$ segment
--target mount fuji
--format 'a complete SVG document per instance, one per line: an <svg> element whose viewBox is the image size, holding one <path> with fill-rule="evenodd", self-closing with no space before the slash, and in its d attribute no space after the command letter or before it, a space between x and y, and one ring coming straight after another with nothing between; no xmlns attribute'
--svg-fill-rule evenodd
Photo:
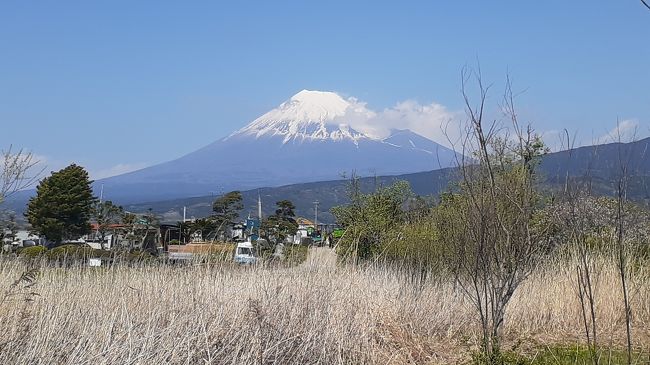
<svg viewBox="0 0 650 365"><path fill-rule="evenodd" d="M125 174L100 180L95 183L96 188L103 185L106 198L123 203L141 202L203 195L237 189L241 190L298 183L338 179L344 174L355 172L359 176L390 175L433 170L453 166L457 155L451 150L409 130L394 130L386 137L379 137L353 128L347 119L363 114L373 113L352 99L346 99L335 93L303 90L274 109L259 117L243 128L196 151L174 160Z"/></svg>

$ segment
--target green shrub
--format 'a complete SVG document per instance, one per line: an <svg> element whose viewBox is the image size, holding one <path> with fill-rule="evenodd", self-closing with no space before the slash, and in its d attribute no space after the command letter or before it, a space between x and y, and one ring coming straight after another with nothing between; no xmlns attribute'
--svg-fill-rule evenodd
<svg viewBox="0 0 650 365"><path fill-rule="evenodd" d="M298 265L306 261L308 254L309 247L302 245L288 245L284 247L283 254L284 256L283 261L290 265Z"/></svg>
<svg viewBox="0 0 650 365"><path fill-rule="evenodd" d="M482 353L477 352L472 355L472 365L532 365L531 361L525 357L516 353L513 351L507 351L503 352L499 351L494 351L489 357Z"/></svg>
<svg viewBox="0 0 650 365"><path fill-rule="evenodd" d="M29 247L23 248L18 251L18 255L24 257L30 258L34 258L42 256L47 250L47 248L43 246L31 246L33 247Z"/></svg>
<svg viewBox="0 0 650 365"><path fill-rule="evenodd" d="M418 270L421 269L431 270L439 268L445 264L444 259L447 253L447 246L445 245L444 238L440 236L434 222L432 216L425 216L411 222L405 223L401 226L395 228L391 235L384 240L380 257L387 262L400 267L404 267Z"/></svg>
<svg viewBox="0 0 650 365"><path fill-rule="evenodd" d="M81 250L82 250L81 246L77 245L67 244L69 245L64 245L56 247L50 250L46 255L51 259L63 259L65 256L70 258L75 257L79 255Z"/></svg>
<svg viewBox="0 0 650 365"><path fill-rule="evenodd" d="M408 182L404 181L398 181L387 187L379 187L373 192L367 195L361 192L358 179L353 177L350 183L348 194L351 204L334 207L331 211L339 225L345 227L345 233L338 241L336 250L340 259L372 259L381 253L386 241L393 237L395 232L404 222L407 215L403 208L413 195Z"/></svg>
<svg viewBox="0 0 650 365"><path fill-rule="evenodd" d="M576 346L572 347L557 347L547 348L537 354L530 363L532 365L587 365L593 364L591 352L585 346ZM627 364L627 356L625 350L616 349L600 348L597 353L598 358L602 364L620 365ZM632 352L632 364L646 364L650 363L648 353Z"/></svg>
<svg viewBox="0 0 650 365"><path fill-rule="evenodd" d="M150 261L154 259L153 255L147 251L145 251L135 250L130 252L118 255L119 258L124 260L128 262L146 262Z"/></svg>
<svg viewBox="0 0 650 365"><path fill-rule="evenodd" d="M487 358L482 354L477 352L472 355L471 365L589 365L593 364L592 355L588 348L584 346L575 346L571 347L560 346L556 347L547 347L539 350L535 353L524 356L514 351L496 352L491 358ZM627 364L626 351L619 349L600 348L596 354L602 364L619 365ZM649 353L633 352L632 359L632 364L649 364Z"/></svg>
<svg viewBox="0 0 650 365"><path fill-rule="evenodd" d="M87 245L68 244L59 246L52 249L47 252L47 257L52 260L60 261L66 259L85 259L90 257L107 259L112 257L112 252L105 250L95 249Z"/></svg>

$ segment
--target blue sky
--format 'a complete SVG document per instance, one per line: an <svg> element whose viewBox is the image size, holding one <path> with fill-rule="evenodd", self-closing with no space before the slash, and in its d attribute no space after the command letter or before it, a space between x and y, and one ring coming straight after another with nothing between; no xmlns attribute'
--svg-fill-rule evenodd
<svg viewBox="0 0 650 365"><path fill-rule="evenodd" d="M600 138L615 127L617 118L647 136L650 122L650 14L637 0L583 1L494 1L287 1L187 2L139 1L71 1L41 2L5 1L0 4L0 146L25 147L40 156L52 170L73 161L86 166L96 178L176 158L231 133L302 89L331 90L363 100L371 108L379 111L405 101L440 104L450 111L461 111L460 69L479 60L485 79L495 82L495 100L508 71L517 89L526 91L518 100L520 113L540 131L546 133L567 128L584 142Z"/></svg>

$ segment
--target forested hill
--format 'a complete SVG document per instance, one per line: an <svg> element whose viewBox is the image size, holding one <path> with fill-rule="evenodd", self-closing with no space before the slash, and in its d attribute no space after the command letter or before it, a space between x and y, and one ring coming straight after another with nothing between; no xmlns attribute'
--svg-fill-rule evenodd
<svg viewBox="0 0 650 365"><path fill-rule="evenodd" d="M616 182L621 173L621 167L626 166L630 179L628 197L633 200L648 202L650 198L650 159L647 154L650 146L650 137L633 143L616 143L576 148L571 151L564 151L548 154L541 160L539 172L542 179L542 188L550 190L561 188L565 181L567 175L577 179L589 180L595 194L604 195L613 195L616 191ZM296 204L298 216L314 217L314 202L319 201L319 220L325 222L334 222L329 209L334 206L346 203L349 180L339 180L297 184L279 187L255 189L243 192L245 210L242 215L253 214L257 211L258 192L262 199L264 211L267 215L273 211L275 202L287 198ZM392 176L368 177L359 180L362 191L372 191L376 186L387 185L399 180L408 181L416 194L424 196L436 196L449 187L458 175L455 169L448 168L434 171ZM159 214L164 214L166 220L173 221L182 218L183 207L187 206L187 216L203 217L210 214L214 196L197 197L131 205L124 207L128 210L141 211L151 208Z"/></svg>

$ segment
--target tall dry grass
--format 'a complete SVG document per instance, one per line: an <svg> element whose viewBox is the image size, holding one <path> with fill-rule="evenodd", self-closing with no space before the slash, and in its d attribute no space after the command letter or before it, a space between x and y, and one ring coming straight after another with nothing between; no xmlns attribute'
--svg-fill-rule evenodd
<svg viewBox="0 0 650 365"><path fill-rule="evenodd" d="M378 267L337 266L332 253L326 249L316 249L305 264L295 268L235 267L226 264L177 266L118 266L98 269L41 267L33 285L26 279L11 287L26 269L26 264L16 260L0 260L0 287L7 295L0 294L4 301L0 308L0 364L350 364L459 363L467 360L475 344L477 332L472 310L452 281L436 277L424 283L414 283L408 276ZM529 351L544 345L571 344L581 341L579 302L574 287L574 262L558 261L540 269L517 291L508 309L505 327L506 347L522 341L521 349ZM603 341L618 345L624 344L623 314L615 268L609 261L596 262L600 268L597 279L599 324ZM646 269L639 269L632 277L633 328L637 347L650 343L650 282Z"/></svg>

